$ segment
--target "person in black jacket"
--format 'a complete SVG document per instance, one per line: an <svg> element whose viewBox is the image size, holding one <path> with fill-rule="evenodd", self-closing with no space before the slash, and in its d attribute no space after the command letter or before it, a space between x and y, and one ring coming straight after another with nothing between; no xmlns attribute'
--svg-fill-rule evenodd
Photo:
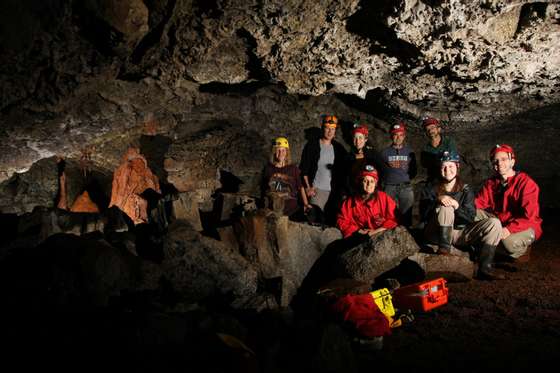
<svg viewBox="0 0 560 373"><path fill-rule="evenodd" d="M462 246L477 245L480 265L478 274L480 278L489 279L503 278L492 270L493 251L488 249L494 247L500 242L502 226L498 218L487 218L475 222L476 210L474 204L474 194L470 187L462 182L458 175L460 162L459 156L454 152L444 152L441 158L440 177L439 181L428 183L421 194L420 205L421 220L427 224L424 233L427 241L438 245L438 253L445 255L449 254L453 245L460 247Z"/></svg>
<svg viewBox="0 0 560 373"><path fill-rule="evenodd" d="M343 146L334 139L338 122L337 116L329 115L322 118L322 138L310 140L305 146L302 152L302 156L300 166L305 191L310 203L318 207L325 212L325 220L327 224L334 225L339 206L340 195L344 185L344 162L347 153Z"/></svg>
<svg viewBox="0 0 560 373"><path fill-rule="evenodd" d="M344 194L347 196L352 196L362 192L362 184L360 176L363 170L366 165L372 165L376 170L382 180L387 168L381 157L380 153L375 150L368 142L368 136L369 132L366 124L355 124L352 133L353 141L352 152L348 154L345 168L346 178Z"/></svg>

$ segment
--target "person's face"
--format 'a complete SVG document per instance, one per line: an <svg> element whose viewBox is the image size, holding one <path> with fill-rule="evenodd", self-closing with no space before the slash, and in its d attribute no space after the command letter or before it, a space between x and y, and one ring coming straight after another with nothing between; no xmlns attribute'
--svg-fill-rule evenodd
<svg viewBox="0 0 560 373"><path fill-rule="evenodd" d="M362 180L363 191L367 194L370 194L374 192L376 187L376 179L370 176L365 176Z"/></svg>
<svg viewBox="0 0 560 373"><path fill-rule="evenodd" d="M360 150L363 149L366 143L367 139L362 133L355 133L353 139L353 143L356 149Z"/></svg>
<svg viewBox="0 0 560 373"><path fill-rule="evenodd" d="M510 154L506 152L497 152L493 158L493 162L494 168L497 173L502 176L510 176L514 172L513 169L515 163L515 159L511 158Z"/></svg>
<svg viewBox="0 0 560 373"><path fill-rule="evenodd" d="M323 127L323 138L327 140L333 140L336 134L336 126L335 128L324 126Z"/></svg>
<svg viewBox="0 0 560 373"><path fill-rule="evenodd" d="M287 158L287 155L288 149L284 147L277 147L275 150L275 157L278 162L285 162Z"/></svg>
<svg viewBox="0 0 560 373"><path fill-rule="evenodd" d="M445 181L451 181L457 176L458 170L457 163L453 162L443 162L441 165L441 175Z"/></svg>
<svg viewBox="0 0 560 373"><path fill-rule="evenodd" d="M404 142L405 138L405 133L402 132L392 133L391 137L393 145L401 146Z"/></svg>
<svg viewBox="0 0 560 373"><path fill-rule="evenodd" d="M440 127L435 124L432 124L425 127L425 131L426 135L430 138L435 138L440 135L441 129Z"/></svg>

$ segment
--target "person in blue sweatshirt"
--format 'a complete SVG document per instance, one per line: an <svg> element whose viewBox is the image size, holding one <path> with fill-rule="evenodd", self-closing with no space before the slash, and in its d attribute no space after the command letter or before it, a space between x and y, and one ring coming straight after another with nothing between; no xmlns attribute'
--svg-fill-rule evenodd
<svg viewBox="0 0 560 373"><path fill-rule="evenodd" d="M402 218L402 224L409 228L412 224L412 210L414 202L414 194L411 180L417 175L417 167L415 154L409 146L405 144L406 134L406 128L405 123L401 122L392 126L390 133L393 144L381 151L381 156L386 166L382 187L384 191L396 201Z"/></svg>

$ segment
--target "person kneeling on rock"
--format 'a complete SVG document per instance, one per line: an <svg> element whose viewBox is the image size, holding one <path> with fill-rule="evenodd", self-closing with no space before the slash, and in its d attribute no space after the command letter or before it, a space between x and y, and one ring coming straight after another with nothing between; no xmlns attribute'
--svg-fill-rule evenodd
<svg viewBox="0 0 560 373"><path fill-rule="evenodd" d="M359 235L372 237L386 230L392 229L398 226L396 215L396 204L394 200L384 192L377 190L378 174L372 165L366 165L360 176L362 189L360 194L347 198L343 203L337 218L337 225L345 238L355 235Z"/></svg>
<svg viewBox="0 0 560 373"><path fill-rule="evenodd" d="M496 279L504 277L495 273L492 267L496 247L500 240L502 227L500 221L495 218L488 218L475 222L476 210L474 204L474 194L468 184L464 184L459 176L460 158L456 152L444 152L440 160L440 176L438 180L426 184L420 195L420 211L421 219L425 224L424 236L427 241L438 246L438 253L442 255L449 255L453 246L464 247L471 245L476 245L480 248L478 252L479 258L479 264L478 277L482 279Z"/></svg>

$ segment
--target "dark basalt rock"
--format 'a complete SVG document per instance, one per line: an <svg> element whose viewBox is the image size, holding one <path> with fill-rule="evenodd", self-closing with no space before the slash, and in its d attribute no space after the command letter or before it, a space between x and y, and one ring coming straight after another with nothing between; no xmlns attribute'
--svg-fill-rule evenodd
<svg viewBox="0 0 560 373"><path fill-rule="evenodd" d="M164 242L164 257L161 265L163 274L177 292L187 299L194 301L216 296L221 294L224 298L224 303L239 298L251 297L257 290L257 269L238 253L233 252L226 246L219 241L201 235L183 222L178 221L170 226Z"/></svg>
<svg viewBox="0 0 560 373"><path fill-rule="evenodd" d="M346 251L339 255L339 259L335 266L336 273L341 277L351 278L357 280L368 283L373 283L377 277L387 271L396 267L401 261L419 251L420 249L408 231L403 227L400 226L394 229L386 231L353 248Z"/></svg>

